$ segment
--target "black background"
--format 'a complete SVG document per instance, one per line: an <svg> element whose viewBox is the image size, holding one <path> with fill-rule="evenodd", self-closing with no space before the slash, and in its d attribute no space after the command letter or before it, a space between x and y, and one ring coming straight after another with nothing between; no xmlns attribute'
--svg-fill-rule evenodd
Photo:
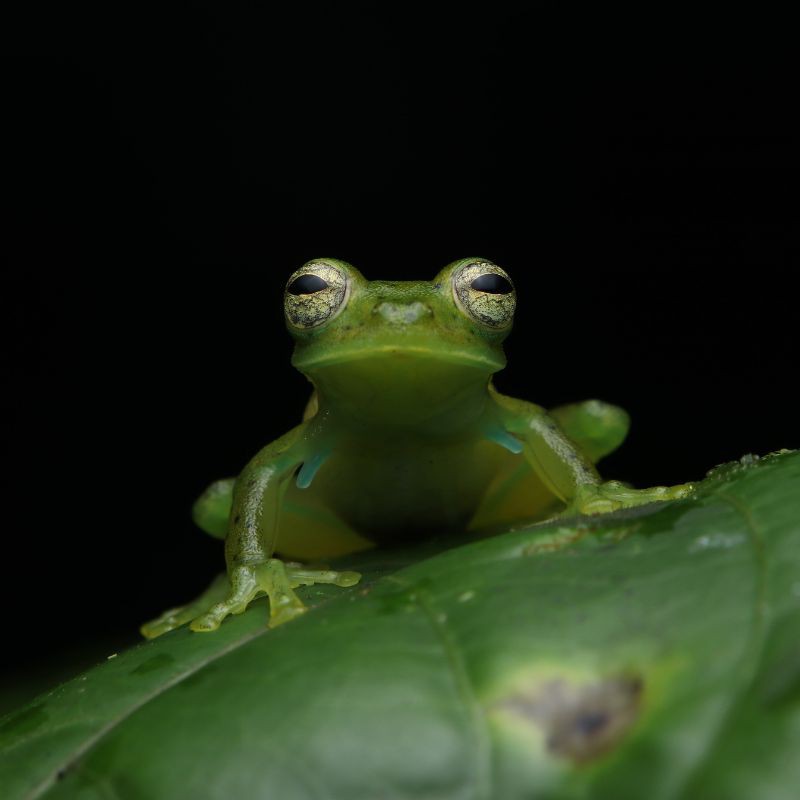
<svg viewBox="0 0 800 800"><path fill-rule="evenodd" d="M235 473L257 449L296 423L309 388L288 363L291 344L282 322L281 293L286 277L308 258L327 254L351 261L370 278L429 278L454 258L480 254L506 267L518 287L519 310L499 388L549 406L594 395L625 406L635 420L630 439L605 465L603 474L642 486L700 479L708 468L746 453L800 446L795 391L799 132L793 71L778 47L755 50L752 32L734 40L720 32L692 43L670 35L658 44L658 25L642 22L635 36L617 29L576 31L569 22L502 11L434 20L360 11L248 16L198 6L184 16L110 21L82 58L30 57L4 61L2 198L4 266L0 295L2 322L3 579L1 585L6 669L58 663L72 646L134 636L138 623L197 593L222 564L221 544L192 528L189 506L210 480Z"/></svg>

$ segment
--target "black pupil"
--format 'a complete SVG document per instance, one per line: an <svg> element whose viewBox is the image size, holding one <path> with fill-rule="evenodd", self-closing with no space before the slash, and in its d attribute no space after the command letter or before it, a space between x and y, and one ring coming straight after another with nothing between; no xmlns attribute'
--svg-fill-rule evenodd
<svg viewBox="0 0 800 800"><path fill-rule="evenodd" d="M501 275L494 273L486 273L474 279L471 283L471 287L478 291L494 294L507 294L513 292L513 287L510 281Z"/></svg>
<svg viewBox="0 0 800 800"><path fill-rule="evenodd" d="M304 295L314 293L326 288L328 284L325 280L314 274L306 274L298 277L290 284L287 290L290 294L297 295Z"/></svg>

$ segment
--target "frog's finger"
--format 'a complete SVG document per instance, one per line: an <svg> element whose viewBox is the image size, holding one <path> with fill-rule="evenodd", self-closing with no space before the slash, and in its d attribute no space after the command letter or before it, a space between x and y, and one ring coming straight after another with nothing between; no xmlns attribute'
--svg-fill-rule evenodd
<svg viewBox="0 0 800 800"><path fill-rule="evenodd" d="M340 572L327 569L313 569L298 567L287 564L287 574L292 588L302 585L312 585L317 583L332 584L344 588L356 585L362 576L359 572L345 571Z"/></svg>
<svg viewBox="0 0 800 800"><path fill-rule="evenodd" d="M278 559L270 559L256 568L256 576L260 589L266 592L269 598L270 608L270 614L269 627L275 627L288 621L305 612L306 607L294 591L285 564Z"/></svg>
<svg viewBox="0 0 800 800"><path fill-rule="evenodd" d="M580 513L590 515L613 512L623 508L623 503L614 499L602 497L595 497L581 504L578 509Z"/></svg>
<svg viewBox="0 0 800 800"><path fill-rule="evenodd" d="M690 494L694 489L694 485L689 483L673 486L658 486L641 489L635 489L627 487L615 481L610 481L600 486L600 490L606 495L618 500L626 507L640 505L652 502L660 502L682 498Z"/></svg>
<svg viewBox="0 0 800 800"><path fill-rule="evenodd" d="M293 590L298 586L326 583L344 587L355 585L360 579L360 573L345 571L340 572L327 569L310 569L294 563L287 565L279 559L269 559L262 564L237 567L233 572L230 584L226 581L219 586L214 585L200 598L191 605L168 611L158 619L142 628L145 635L151 638L190 621L191 630L203 632L216 630L228 615L243 613L253 599L263 593L267 593L270 604L270 614L269 627L274 627L288 621L305 612L307 608Z"/></svg>
<svg viewBox="0 0 800 800"><path fill-rule="evenodd" d="M668 487L664 487L666 490L666 499L678 499L689 496L694 492L696 487L694 483L686 483Z"/></svg>
<svg viewBox="0 0 800 800"><path fill-rule="evenodd" d="M156 638L189 622L212 605L220 601L227 595L230 585L226 574L221 572L198 598L188 604L170 609L164 612L157 618L143 624L140 628L141 633L148 639Z"/></svg>
<svg viewBox="0 0 800 800"><path fill-rule="evenodd" d="M155 638L179 627L192 619L194 614L190 606L183 606L167 610L158 617L145 623L140 626L140 631L144 637L150 639Z"/></svg>
<svg viewBox="0 0 800 800"><path fill-rule="evenodd" d="M213 605L204 613L194 618L189 627L194 631L202 632L216 630L224 619L231 614L239 614L244 612L251 601L259 594L260 590L256 577L256 567L249 565L238 567L232 571L230 591L225 599Z"/></svg>

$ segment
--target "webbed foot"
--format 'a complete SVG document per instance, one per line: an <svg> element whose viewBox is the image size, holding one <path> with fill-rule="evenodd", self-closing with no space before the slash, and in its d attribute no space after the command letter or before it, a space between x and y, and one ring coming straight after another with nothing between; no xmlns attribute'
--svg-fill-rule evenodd
<svg viewBox="0 0 800 800"><path fill-rule="evenodd" d="M193 601L183 606L175 607L164 612L157 618L145 623L140 627L140 631L145 638L152 639L179 627L191 621L207 609L225 598L229 594L230 584L226 573L221 573L216 577L205 591Z"/></svg>
<svg viewBox="0 0 800 800"><path fill-rule="evenodd" d="M594 514L605 513L634 506L683 498L691 494L694 489L694 484L689 483L672 486L661 486L638 490L629 487L618 481L609 481L599 484L581 486L564 513Z"/></svg>
<svg viewBox="0 0 800 800"><path fill-rule="evenodd" d="M193 631L204 632L216 630L227 615L243 613L254 599L264 594L268 596L270 604L270 615L268 626L272 628L284 623L305 612L307 608L293 590L299 586L325 583L346 587L355 585L360 579L360 574L355 572L341 572L325 569L311 569L292 562L285 563L278 559L269 559L261 564L239 565L231 570L229 576L222 575L198 598L188 605L167 611L157 619L142 626L141 631L146 638L153 638L189 622Z"/></svg>

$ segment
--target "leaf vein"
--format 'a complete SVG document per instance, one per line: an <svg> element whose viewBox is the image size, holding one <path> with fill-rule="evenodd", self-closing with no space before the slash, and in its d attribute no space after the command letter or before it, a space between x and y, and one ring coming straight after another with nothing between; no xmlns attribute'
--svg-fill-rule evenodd
<svg viewBox="0 0 800 800"><path fill-rule="evenodd" d="M747 692L752 680L752 674L759 664L761 648L755 644L760 640L763 645L763 626L766 613L766 562L764 539L749 508L739 498L722 491L717 491L714 495L733 508L744 522L754 555L755 573L755 602L754 617L747 645L740 666L743 676L741 685L731 698L716 728L710 736L702 757L697 760L683 782L682 791L679 796L694 796L686 793L701 774L703 768L719 745L723 733L728 727L729 720L734 716L739 700Z"/></svg>
<svg viewBox="0 0 800 800"><path fill-rule="evenodd" d="M464 661L460 648L442 618L442 613L436 606L430 593L395 576L391 576L390 580L397 582L413 592L417 606L422 611L440 642L450 668L457 691L461 697L471 721L476 751L476 766L475 797L481 800L488 800L491 796L491 749L488 730L482 706L477 698Z"/></svg>

